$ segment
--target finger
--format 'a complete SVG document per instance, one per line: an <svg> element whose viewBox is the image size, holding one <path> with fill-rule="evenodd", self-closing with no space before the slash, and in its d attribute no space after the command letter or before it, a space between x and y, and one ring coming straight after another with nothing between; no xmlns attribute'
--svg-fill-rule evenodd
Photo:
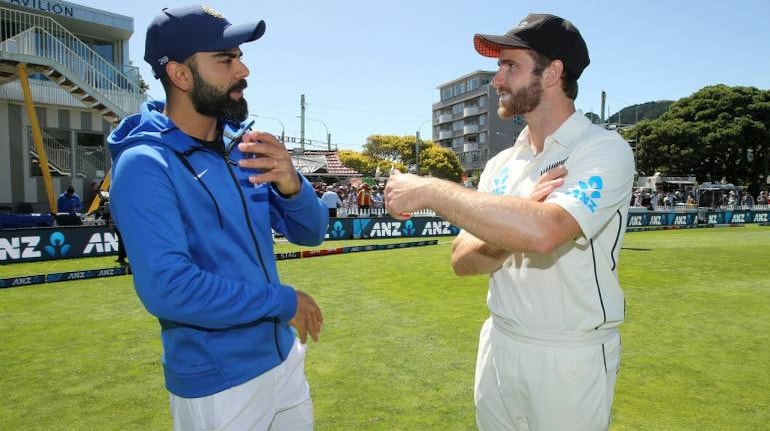
<svg viewBox="0 0 770 431"><path fill-rule="evenodd" d="M302 325L304 326L301 328L297 328L298 333L300 338L300 342L303 344L306 344L307 340L307 330L306 326Z"/></svg>
<svg viewBox="0 0 770 431"><path fill-rule="evenodd" d="M283 155L287 153L285 149L278 144L273 144L263 141L256 141L254 142L242 142L238 144L238 149L243 153L247 155L253 154L256 158L260 156L265 157L279 158Z"/></svg>
<svg viewBox="0 0 770 431"><path fill-rule="evenodd" d="M319 322L311 322L313 323L309 326L308 331L314 341L317 341L319 335L321 331L321 327Z"/></svg>
<svg viewBox="0 0 770 431"><path fill-rule="evenodd" d="M389 211L389 214L395 219L401 221L407 220L407 219L411 218L411 214L407 213L403 213L399 212Z"/></svg>
<svg viewBox="0 0 770 431"><path fill-rule="evenodd" d="M242 142L259 142L272 144L277 145L281 145L281 142L273 135L269 133L261 131L251 131L253 132L246 133L243 137Z"/></svg>
<svg viewBox="0 0 770 431"><path fill-rule="evenodd" d="M546 173L541 177L540 181L548 181L565 176L566 176L567 170L564 165L559 165Z"/></svg>
<svg viewBox="0 0 770 431"><path fill-rule="evenodd" d="M240 167L251 169L261 169L264 171L268 171L276 169L279 165L279 161L275 158L269 157L255 157L257 158L242 159L237 162Z"/></svg>

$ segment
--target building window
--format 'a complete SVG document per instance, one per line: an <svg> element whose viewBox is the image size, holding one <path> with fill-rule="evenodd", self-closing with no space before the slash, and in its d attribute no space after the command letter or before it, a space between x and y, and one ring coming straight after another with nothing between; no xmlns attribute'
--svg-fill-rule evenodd
<svg viewBox="0 0 770 431"><path fill-rule="evenodd" d="M81 132L77 132L77 148L76 161L78 174L91 179L104 177L107 170L106 165L107 155L105 151L105 137L102 133Z"/></svg>

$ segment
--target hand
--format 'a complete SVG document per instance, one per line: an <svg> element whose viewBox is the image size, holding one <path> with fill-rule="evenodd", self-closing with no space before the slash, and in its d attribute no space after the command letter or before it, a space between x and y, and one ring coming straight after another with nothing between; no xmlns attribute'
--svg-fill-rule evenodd
<svg viewBox="0 0 770 431"><path fill-rule="evenodd" d="M535 186L529 198L534 201L539 201L541 202L557 188L563 185L566 176L568 172L566 168L562 164L542 175Z"/></svg>
<svg viewBox="0 0 770 431"><path fill-rule="evenodd" d="M276 139L272 134L261 132L252 132L244 135L243 140L238 147L241 152L253 154L254 158L243 159L239 161L239 166L250 169L260 169L261 172L250 176L249 181L255 184L272 182L281 194L288 197L292 196L299 192L301 185L300 180L291 160L291 156L283 144Z"/></svg>
<svg viewBox="0 0 770 431"><path fill-rule="evenodd" d="M409 218L411 212L418 210L424 207L423 199L425 196L425 191L420 189L427 185L428 179L411 174L402 174L397 169L393 169L385 187L384 201L385 206L392 217L399 220L404 220Z"/></svg>
<svg viewBox="0 0 770 431"><path fill-rule="evenodd" d="M295 315L289 323L292 326L298 331L301 343L306 344L308 332L314 341L318 342L318 335L320 335L323 318L321 311L313 298L309 295L296 289L297 299L297 309Z"/></svg>

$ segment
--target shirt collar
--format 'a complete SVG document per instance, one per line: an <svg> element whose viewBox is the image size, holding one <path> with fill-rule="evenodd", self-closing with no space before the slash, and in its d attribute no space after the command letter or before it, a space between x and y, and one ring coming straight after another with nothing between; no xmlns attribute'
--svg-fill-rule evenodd
<svg viewBox="0 0 770 431"><path fill-rule="evenodd" d="M546 139L551 138L556 143L566 148L575 142L591 124L590 120L583 114L581 110L576 110L553 134Z"/></svg>
<svg viewBox="0 0 770 431"><path fill-rule="evenodd" d="M552 134L545 138L545 145L547 146L549 142L553 142L565 148L574 143L579 136L581 136L583 131L591 125L590 120L583 114L581 110L577 110ZM519 134L514 145L519 145L529 147L530 143L529 128L527 125Z"/></svg>

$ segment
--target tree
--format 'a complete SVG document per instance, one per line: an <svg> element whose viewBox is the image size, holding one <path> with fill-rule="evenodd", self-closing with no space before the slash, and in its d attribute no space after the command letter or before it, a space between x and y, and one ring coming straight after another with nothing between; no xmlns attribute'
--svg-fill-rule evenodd
<svg viewBox="0 0 770 431"><path fill-rule="evenodd" d="M358 153L354 151L339 151L340 159L344 165L357 170L366 176L374 176L377 166L384 175L393 167L403 172L407 171L406 166L415 166L415 148L416 136L371 135L363 148L363 153ZM445 149L430 141L421 140L420 151L420 173L456 181L460 179L462 168L457 155L449 149Z"/></svg>
<svg viewBox="0 0 770 431"><path fill-rule="evenodd" d="M463 170L458 157L452 150L440 146L430 141L424 141L420 149L420 161L419 165L420 173L424 175L426 174L456 182L460 181Z"/></svg>
<svg viewBox="0 0 770 431"><path fill-rule="evenodd" d="M735 184L748 185L755 192L768 174L768 150L770 146L770 92L751 87L730 87L723 85L707 86L692 95L672 104L668 112L658 119L641 121L636 127L625 131L624 135L628 140L638 136L636 147L637 169L640 175L651 175L656 171L664 175L693 175L701 181L717 181L723 177Z"/></svg>
<svg viewBox="0 0 770 431"><path fill-rule="evenodd" d="M341 163L345 166L353 169L365 176L373 176L377 166L376 161L371 156L350 150L342 150L337 153Z"/></svg>
<svg viewBox="0 0 770 431"><path fill-rule="evenodd" d="M367 143L363 146L363 153L371 157L376 160L384 160L402 163L406 165L415 163L414 150L416 137L412 136L376 135L372 135L367 139Z"/></svg>

